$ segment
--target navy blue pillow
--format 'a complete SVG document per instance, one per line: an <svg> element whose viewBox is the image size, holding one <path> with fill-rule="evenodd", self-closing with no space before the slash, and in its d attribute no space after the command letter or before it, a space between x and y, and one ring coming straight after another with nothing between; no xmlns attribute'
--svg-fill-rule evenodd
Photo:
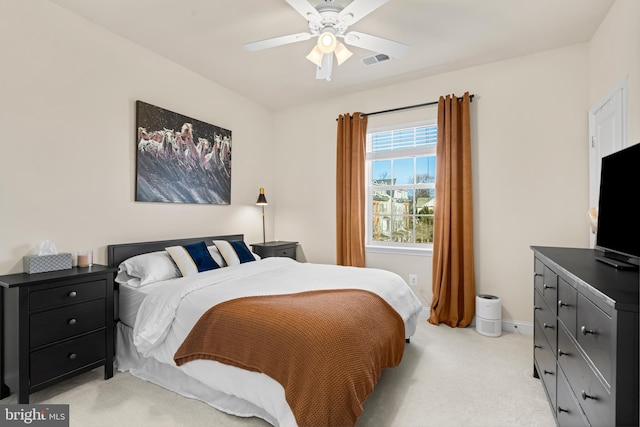
<svg viewBox="0 0 640 427"><path fill-rule="evenodd" d="M251 252L243 241L230 241L231 246L233 247L241 263L255 261L255 258Z"/></svg>
<svg viewBox="0 0 640 427"><path fill-rule="evenodd" d="M165 248L180 270L183 276L187 276L201 272L221 268L212 257L204 241L198 243L181 246L176 246Z"/></svg>

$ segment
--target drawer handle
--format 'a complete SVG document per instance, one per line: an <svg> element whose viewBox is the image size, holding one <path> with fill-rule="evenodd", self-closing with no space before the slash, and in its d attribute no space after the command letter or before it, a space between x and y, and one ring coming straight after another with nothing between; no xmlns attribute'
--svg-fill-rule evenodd
<svg viewBox="0 0 640 427"><path fill-rule="evenodd" d="M549 325L545 323L543 323L543 327L546 329L554 329L556 328L552 325Z"/></svg>
<svg viewBox="0 0 640 427"><path fill-rule="evenodd" d="M541 307L537 306L534 305L533 307L535 312L535 310L538 310L543 309Z"/></svg>
<svg viewBox="0 0 640 427"><path fill-rule="evenodd" d="M586 328L586 326L582 326L580 330L582 334L586 336L586 335L591 334L596 335L596 332L592 330Z"/></svg>
<svg viewBox="0 0 640 427"><path fill-rule="evenodd" d="M68 296L72 298L77 296L77 292L75 291L70 291L68 294Z"/></svg>
<svg viewBox="0 0 640 427"><path fill-rule="evenodd" d="M74 353L70 353L68 356L69 359L72 360L76 359L77 357L78 356Z"/></svg>
<svg viewBox="0 0 640 427"><path fill-rule="evenodd" d="M562 300L559 300L558 302L558 306L561 307L569 307L570 305L566 303L562 302Z"/></svg>
<svg viewBox="0 0 640 427"><path fill-rule="evenodd" d="M543 289L555 289L555 287L547 285L548 284L544 284L543 287Z"/></svg>
<svg viewBox="0 0 640 427"><path fill-rule="evenodd" d="M588 394L583 390L581 392L581 396L583 399L584 400L588 399L597 400L597 397L593 396L592 396Z"/></svg>
<svg viewBox="0 0 640 427"><path fill-rule="evenodd" d="M543 371L545 375L554 375L554 372L546 370Z"/></svg>
<svg viewBox="0 0 640 427"><path fill-rule="evenodd" d="M564 352L559 349L558 350L558 355L559 357L565 355L570 355L570 353Z"/></svg>
<svg viewBox="0 0 640 427"><path fill-rule="evenodd" d="M561 412L570 413L570 411L559 406L558 407L558 412L563 413Z"/></svg>
<svg viewBox="0 0 640 427"><path fill-rule="evenodd" d="M542 348L542 346L535 344L534 345L534 349L541 348Z"/></svg>
<svg viewBox="0 0 640 427"><path fill-rule="evenodd" d="M77 322L78 321L74 318L73 318L69 320L68 323L70 325L75 325Z"/></svg>

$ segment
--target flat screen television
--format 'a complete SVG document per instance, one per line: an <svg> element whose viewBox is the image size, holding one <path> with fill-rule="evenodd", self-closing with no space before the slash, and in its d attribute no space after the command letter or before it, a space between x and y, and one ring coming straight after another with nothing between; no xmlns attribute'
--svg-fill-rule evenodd
<svg viewBox="0 0 640 427"><path fill-rule="evenodd" d="M640 142L602 158L596 241L596 249L602 251L602 255L596 256L599 261L606 262L618 268L637 268L640 263L640 210L638 206L640 199Z"/></svg>

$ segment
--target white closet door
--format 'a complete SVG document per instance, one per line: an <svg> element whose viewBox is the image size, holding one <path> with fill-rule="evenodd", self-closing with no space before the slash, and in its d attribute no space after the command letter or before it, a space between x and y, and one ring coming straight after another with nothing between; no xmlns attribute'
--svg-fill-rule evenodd
<svg viewBox="0 0 640 427"><path fill-rule="evenodd" d="M609 93L606 97L591 108L589 114L590 173L590 207L598 207L601 164L601 158L619 150L627 146L626 135L627 111L626 101L627 83L626 79ZM591 247L595 246L595 234L590 232L590 239Z"/></svg>

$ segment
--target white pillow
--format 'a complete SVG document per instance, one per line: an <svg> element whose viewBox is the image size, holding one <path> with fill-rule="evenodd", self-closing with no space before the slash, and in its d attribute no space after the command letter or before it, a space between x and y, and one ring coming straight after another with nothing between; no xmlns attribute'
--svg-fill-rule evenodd
<svg viewBox="0 0 640 427"><path fill-rule="evenodd" d="M181 276L180 272L168 253L164 251L158 251L135 256L124 261L119 266L118 274L114 280L118 283L125 283L130 286L138 287L153 283L158 281L176 278Z"/></svg>
<svg viewBox="0 0 640 427"><path fill-rule="evenodd" d="M228 266L232 266L247 262L254 261L260 259L257 255L251 252L243 241L234 241L214 240L213 242L219 251Z"/></svg>
<svg viewBox="0 0 640 427"><path fill-rule="evenodd" d="M214 244L213 246L209 246L207 247L210 253L214 260L220 267L224 267L226 266L226 262L225 261L221 255L218 249Z"/></svg>

